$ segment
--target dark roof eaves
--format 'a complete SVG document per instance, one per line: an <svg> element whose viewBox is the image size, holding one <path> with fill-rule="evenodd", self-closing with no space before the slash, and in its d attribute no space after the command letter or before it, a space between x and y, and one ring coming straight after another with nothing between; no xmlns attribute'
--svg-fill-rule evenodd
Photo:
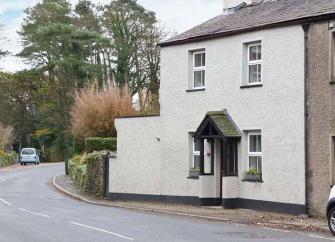
<svg viewBox="0 0 335 242"><path fill-rule="evenodd" d="M257 26L253 26L245 28L238 29L230 31L227 31L219 33L205 35L188 38L184 39L167 42L158 43L160 47L165 47L177 45L197 42L215 39L223 37L228 36L234 35L246 32L250 32L263 29L266 29L279 27L295 25L309 23L317 21L329 20L330 19L335 18L335 13L328 13L330 14L326 14L315 16L302 18L272 23Z"/></svg>

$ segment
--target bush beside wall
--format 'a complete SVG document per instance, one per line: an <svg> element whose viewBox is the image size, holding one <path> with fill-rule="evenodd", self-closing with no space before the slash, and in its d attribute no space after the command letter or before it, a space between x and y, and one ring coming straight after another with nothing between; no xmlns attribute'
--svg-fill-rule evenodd
<svg viewBox="0 0 335 242"><path fill-rule="evenodd" d="M85 182L86 174L86 161L84 156L74 156L68 163L68 169L70 178L77 184L80 186L81 191L84 191Z"/></svg>
<svg viewBox="0 0 335 242"><path fill-rule="evenodd" d="M86 151L87 153L91 153L95 151L106 151L115 152L117 148L117 139L115 138L98 138L92 137L94 138L87 138L85 141Z"/></svg>
<svg viewBox="0 0 335 242"><path fill-rule="evenodd" d="M87 165L87 166L84 189L86 193L94 195L99 197L103 197L105 194L104 195L105 181L104 176L105 166L105 162L106 152L94 152L92 153L87 155L86 161Z"/></svg>

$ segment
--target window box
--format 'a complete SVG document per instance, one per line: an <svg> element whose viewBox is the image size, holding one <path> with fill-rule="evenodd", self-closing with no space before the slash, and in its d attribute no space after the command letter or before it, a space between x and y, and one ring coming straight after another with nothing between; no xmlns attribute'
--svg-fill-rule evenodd
<svg viewBox="0 0 335 242"><path fill-rule="evenodd" d="M244 180L242 181L253 181L257 182L258 181L262 181L262 173L256 169L250 169L249 171L245 172L244 176Z"/></svg>
<svg viewBox="0 0 335 242"><path fill-rule="evenodd" d="M199 178L199 176L200 170L194 169L195 170L190 170L189 173L189 178Z"/></svg>

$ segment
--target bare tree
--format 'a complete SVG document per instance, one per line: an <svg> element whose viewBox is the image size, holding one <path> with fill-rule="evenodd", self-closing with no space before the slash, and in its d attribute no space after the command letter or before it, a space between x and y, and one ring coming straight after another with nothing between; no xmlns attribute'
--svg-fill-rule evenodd
<svg viewBox="0 0 335 242"><path fill-rule="evenodd" d="M5 126L1 124L0 125L0 149L5 150L6 146L10 145L14 139L14 132L13 134L14 129L13 128L9 126Z"/></svg>

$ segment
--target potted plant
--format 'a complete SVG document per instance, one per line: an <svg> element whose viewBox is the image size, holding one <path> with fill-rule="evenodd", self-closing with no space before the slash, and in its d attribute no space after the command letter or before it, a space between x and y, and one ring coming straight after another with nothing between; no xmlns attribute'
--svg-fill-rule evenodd
<svg viewBox="0 0 335 242"><path fill-rule="evenodd" d="M192 168L189 172L189 177L198 177L200 172L200 168L198 167L194 167L196 168Z"/></svg>
<svg viewBox="0 0 335 242"><path fill-rule="evenodd" d="M262 172L257 170L256 168L251 168L250 170L245 172L244 177L245 181L246 180L261 181L262 179Z"/></svg>

